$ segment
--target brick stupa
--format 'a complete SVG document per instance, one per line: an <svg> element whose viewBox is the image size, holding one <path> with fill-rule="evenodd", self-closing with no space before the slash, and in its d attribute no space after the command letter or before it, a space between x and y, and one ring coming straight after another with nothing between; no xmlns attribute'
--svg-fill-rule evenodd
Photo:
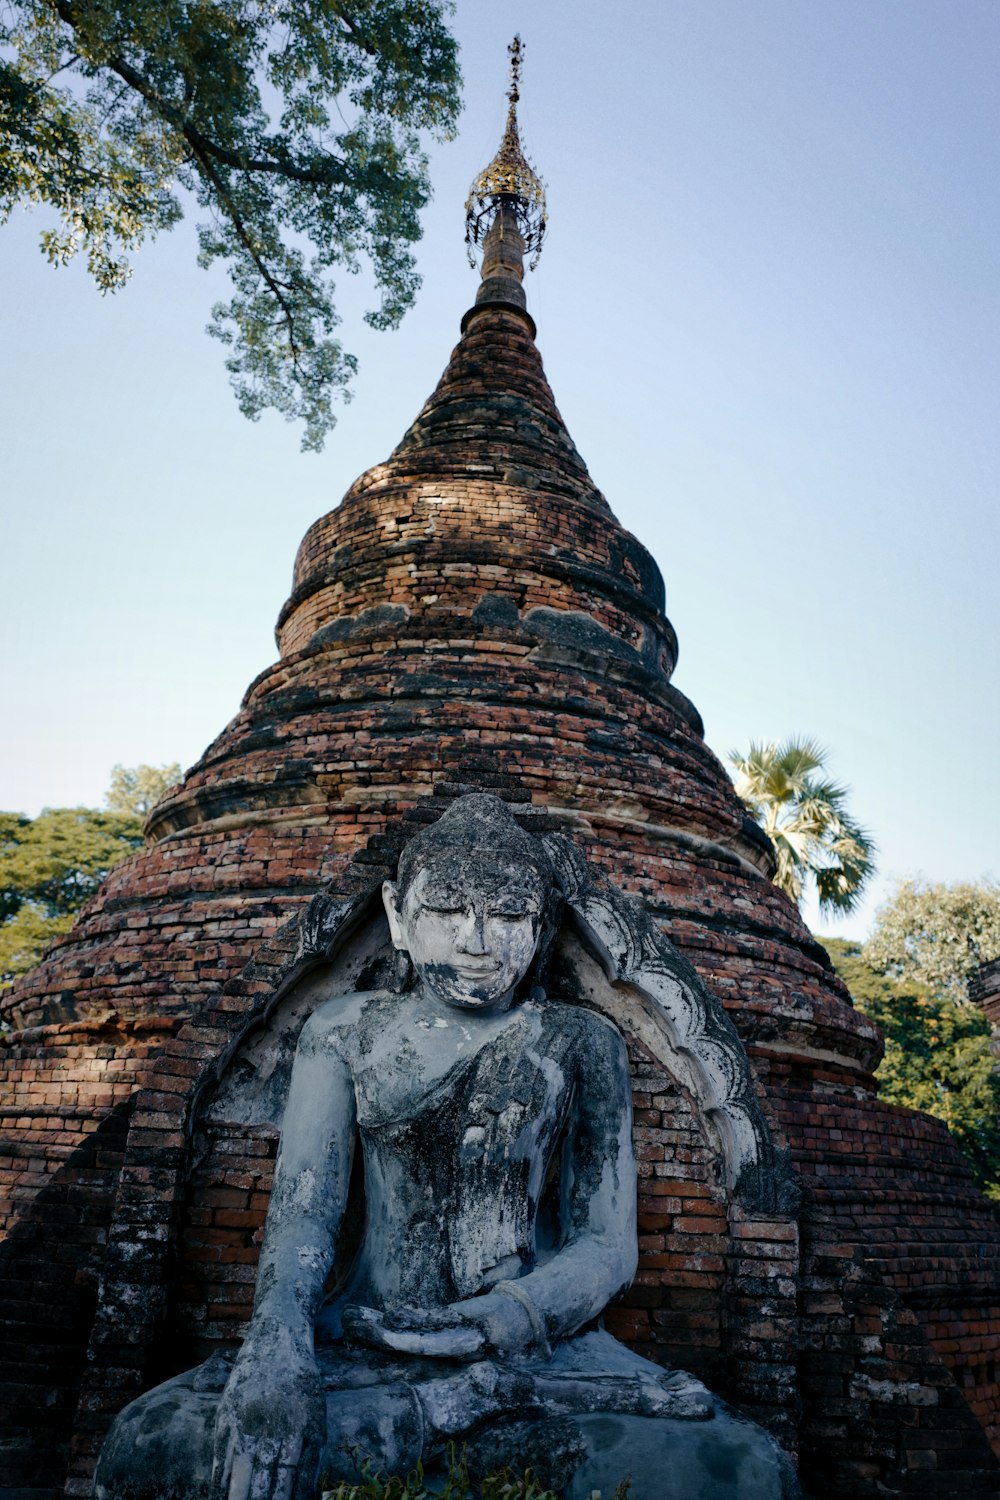
<svg viewBox="0 0 1000 1500"><path fill-rule="evenodd" d="M388 460L367 471L303 539L278 629L279 659L250 685L240 713L147 821L148 847L112 873L71 932L4 998L0 1061L4 1121L3 1410L0 1487L24 1500L88 1494L95 1455L113 1413L137 1392L237 1337L248 1314L276 1139L273 1129L199 1124L200 1103L233 1046L287 984L303 954L302 914L317 892L348 897L392 870L402 839L464 790L488 789L506 798L531 826L566 831L619 886L640 896L727 1008L746 1045L776 1138L790 1147L802 1196L798 1216L747 1226L732 1211L694 1107L663 1066L633 1046L640 1176L640 1272L608 1325L647 1354L691 1370L797 1450L805 1492L817 1496L996 1494L999 1229L942 1124L878 1101L872 1074L882 1047L790 903L771 882L772 852L703 739L699 714L671 682L677 647L655 561L617 522L566 431L546 381L521 283L525 201L507 179L490 197L480 290L438 387Z"/></svg>

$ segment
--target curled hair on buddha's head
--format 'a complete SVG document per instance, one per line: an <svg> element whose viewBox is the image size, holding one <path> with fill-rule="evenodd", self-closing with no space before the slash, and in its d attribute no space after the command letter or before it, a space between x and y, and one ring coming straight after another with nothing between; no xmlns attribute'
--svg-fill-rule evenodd
<svg viewBox="0 0 1000 1500"><path fill-rule="evenodd" d="M555 885L555 875L550 859L541 841L521 827L505 802L491 794L470 793L452 802L438 820L427 826L409 840L400 853L396 881L399 897L403 898L418 872L429 865L452 861L461 866L481 865L484 873L502 869L530 871L545 892Z"/></svg>
<svg viewBox="0 0 1000 1500"><path fill-rule="evenodd" d="M467 890L478 884L504 884L515 878L523 886L526 877L541 898L539 937L533 961L518 987L518 999L540 989L562 915L562 901L551 862L542 841L522 828L505 802L490 794L469 793L453 802L436 822L423 829L405 844L399 858L395 892L401 906L419 871L431 868L446 875L459 889Z"/></svg>

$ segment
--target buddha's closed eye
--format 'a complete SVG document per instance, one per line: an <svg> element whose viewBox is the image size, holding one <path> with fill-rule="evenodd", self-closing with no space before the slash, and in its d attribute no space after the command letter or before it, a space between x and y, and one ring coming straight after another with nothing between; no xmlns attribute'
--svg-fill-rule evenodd
<svg viewBox="0 0 1000 1500"><path fill-rule="evenodd" d="M514 921L538 915L537 907L521 899L510 898L490 906L487 912L487 916Z"/></svg>
<svg viewBox="0 0 1000 1500"><path fill-rule="evenodd" d="M426 910L443 914L463 914L471 909L471 903L466 892L446 886L431 886L424 889L420 898L420 905Z"/></svg>

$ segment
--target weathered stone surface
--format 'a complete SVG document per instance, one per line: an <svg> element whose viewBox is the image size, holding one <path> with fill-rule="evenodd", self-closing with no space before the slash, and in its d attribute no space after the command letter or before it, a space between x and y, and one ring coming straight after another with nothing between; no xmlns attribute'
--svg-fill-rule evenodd
<svg viewBox="0 0 1000 1500"><path fill-rule="evenodd" d="M761 1429L719 1406L711 1423L699 1424L603 1414L536 1423L518 1422L502 1434L502 1442L485 1439L474 1444L474 1456L481 1473L507 1463L516 1470L519 1455L529 1452L542 1454L536 1471L540 1479L571 1500L590 1500L595 1491L610 1498L622 1480L655 1473L657 1482L650 1491L633 1481L628 1495L652 1495L657 1500L793 1500L800 1492L792 1467L777 1445Z"/></svg>

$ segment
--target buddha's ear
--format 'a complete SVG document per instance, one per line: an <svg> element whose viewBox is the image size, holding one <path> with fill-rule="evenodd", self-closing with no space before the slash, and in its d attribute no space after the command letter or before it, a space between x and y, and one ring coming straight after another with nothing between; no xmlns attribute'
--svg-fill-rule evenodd
<svg viewBox="0 0 1000 1500"><path fill-rule="evenodd" d="M386 880L382 886L382 896L390 930L391 937L394 947L405 951L407 946L403 934L398 892L398 888L393 882Z"/></svg>

